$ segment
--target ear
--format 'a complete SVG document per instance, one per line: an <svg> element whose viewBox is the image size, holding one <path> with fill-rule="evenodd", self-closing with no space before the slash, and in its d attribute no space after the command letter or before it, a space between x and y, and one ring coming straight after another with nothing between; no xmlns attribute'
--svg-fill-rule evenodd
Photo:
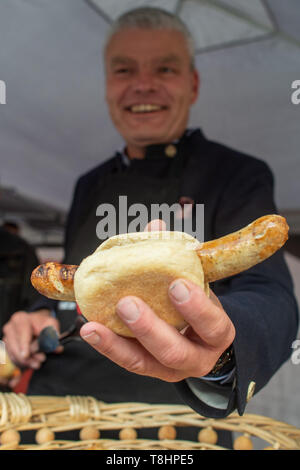
<svg viewBox="0 0 300 470"><path fill-rule="evenodd" d="M199 72L195 69L191 72L192 76L191 78L192 82L191 103L192 104L194 104L196 101L199 95L200 83L200 77Z"/></svg>

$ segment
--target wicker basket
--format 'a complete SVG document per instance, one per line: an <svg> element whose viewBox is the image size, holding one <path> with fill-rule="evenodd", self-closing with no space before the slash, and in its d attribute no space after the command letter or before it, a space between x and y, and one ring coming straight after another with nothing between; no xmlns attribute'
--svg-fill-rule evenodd
<svg viewBox="0 0 300 470"><path fill-rule="evenodd" d="M175 405L152 405L140 403L123 403L107 404L92 397L72 396L61 397L41 396L27 396L22 394L2 393L0 397L0 425L1 441L0 450L53 450L64 449L81 450L85 449L102 450L151 450L156 449L181 450L203 450L208 449L221 450L226 449L215 442L216 430L227 430L238 434L234 443L234 449L253 449L252 438L257 437L264 441L266 449L279 449L283 450L300 449L300 429L285 423L262 416L251 414L240 416L234 413L225 419L210 419L200 416L187 406ZM200 434L197 442L177 440L174 435L176 428L184 426L194 426L199 428L199 432L204 429L210 432ZM59 435L62 431L89 429L97 433L89 436L89 432L78 441L59 440ZM36 438L39 443L22 444L20 432L30 430L36 433L41 429L44 435L42 439ZM158 428L158 440L139 439L138 435L141 428ZM120 439L113 440L101 438L96 434L105 430L120 430Z"/></svg>

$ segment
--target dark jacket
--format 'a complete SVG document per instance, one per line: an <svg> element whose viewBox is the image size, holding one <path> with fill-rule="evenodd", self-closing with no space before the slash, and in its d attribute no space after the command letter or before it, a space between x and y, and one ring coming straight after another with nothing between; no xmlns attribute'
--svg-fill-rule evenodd
<svg viewBox="0 0 300 470"><path fill-rule="evenodd" d="M11 233L5 229L0 227L0 338L2 335L2 328L16 310L26 310L34 301L38 297L37 293L32 286L30 280L30 276L32 271L39 263L38 259L34 250L27 242L17 235Z"/></svg>
<svg viewBox="0 0 300 470"><path fill-rule="evenodd" d="M220 418L226 416L236 408L241 415L244 411L251 390L256 392L264 387L276 371L291 355L291 345L297 334L298 312L293 290L292 280L283 257L282 249L269 259L241 274L215 283L210 286L219 298L225 310L235 325L236 333L234 348L236 371L234 382L227 385L207 383L200 379L193 379L193 384L199 384L199 390L205 385L207 391L227 396L227 404L224 408L210 404L195 395L191 389L189 380L185 380L174 385L182 400L204 416ZM188 159L181 182L181 195L190 197L197 203L205 205L205 240L215 239L245 226L260 216L277 212L274 202L273 185L273 176L268 166L260 160L206 139L198 129L185 138L183 147ZM121 157L116 156L81 177L76 184L73 200L66 227L66 254L82 222L89 200L93 186L113 170ZM147 155L163 151L164 146L149 147ZM53 305L52 301L41 301L36 307Z"/></svg>

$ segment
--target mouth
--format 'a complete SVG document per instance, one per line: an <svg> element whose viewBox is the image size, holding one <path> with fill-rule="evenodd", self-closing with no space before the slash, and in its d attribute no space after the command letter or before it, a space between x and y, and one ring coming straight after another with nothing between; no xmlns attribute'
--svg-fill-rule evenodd
<svg viewBox="0 0 300 470"><path fill-rule="evenodd" d="M131 112L129 113L137 114L154 113L168 109L167 108L167 106L146 103L144 104L136 104L131 106L125 107L125 110Z"/></svg>

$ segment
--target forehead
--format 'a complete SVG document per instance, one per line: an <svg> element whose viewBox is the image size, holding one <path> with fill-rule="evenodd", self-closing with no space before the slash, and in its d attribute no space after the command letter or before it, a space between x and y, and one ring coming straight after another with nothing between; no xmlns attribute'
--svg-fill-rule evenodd
<svg viewBox="0 0 300 470"><path fill-rule="evenodd" d="M190 56L186 39L181 31L169 30L156 30L133 28L119 31L110 38L105 51L105 60L107 64L113 62L117 58L121 58L138 61L140 62L163 59L167 57L189 63Z"/></svg>

